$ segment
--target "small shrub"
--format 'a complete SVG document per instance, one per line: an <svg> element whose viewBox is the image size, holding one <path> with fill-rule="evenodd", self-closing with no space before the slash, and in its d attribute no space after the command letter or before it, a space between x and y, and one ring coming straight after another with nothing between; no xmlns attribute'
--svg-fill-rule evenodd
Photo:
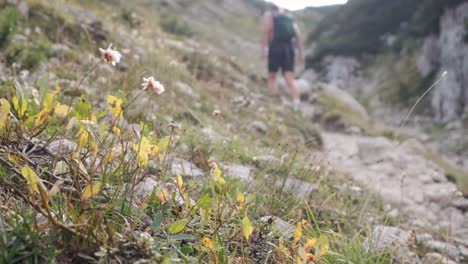
<svg viewBox="0 0 468 264"><path fill-rule="evenodd" d="M135 28L140 26L141 25L141 21L136 14L136 13L128 9L123 9L121 12L121 17L130 27Z"/></svg>
<svg viewBox="0 0 468 264"><path fill-rule="evenodd" d="M0 11L0 48L5 46L9 40L11 36L15 31L17 23L17 13L16 9L12 8L11 6Z"/></svg>
<svg viewBox="0 0 468 264"><path fill-rule="evenodd" d="M165 14L161 16L160 21L160 25L164 31L176 35L189 37L193 36L193 32L189 24L183 20L182 20L178 18L174 15Z"/></svg>
<svg viewBox="0 0 468 264"><path fill-rule="evenodd" d="M40 63L47 60L51 54L50 46L44 42L40 42L32 46L22 43L15 42L11 43L5 51L5 57L8 64L19 63L23 68L32 69L36 68Z"/></svg>

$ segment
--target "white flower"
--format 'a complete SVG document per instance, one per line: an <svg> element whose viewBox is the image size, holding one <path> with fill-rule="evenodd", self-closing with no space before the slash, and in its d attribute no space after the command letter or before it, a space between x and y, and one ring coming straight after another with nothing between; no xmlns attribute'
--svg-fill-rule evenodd
<svg viewBox="0 0 468 264"><path fill-rule="evenodd" d="M155 80L153 76L152 76L148 78L143 78L142 88L144 91L149 90L156 93L157 94L161 94L165 91L165 87L158 81Z"/></svg>
<svg viewBox="0 0 468 264"><path fill-rule="evenodd" d="M221 113L221 111L217 109L216 109L212 112L212 116L216 117L220 115Z"/></svg>
<svg viewBox="0 0 468 264"><path fill-rule="evenodd" d="M122 56L120 52L114 49L112 49L112 44L110 44L107 49L105 49L99 48L100 51L105 62L112 64L114 66L117 64L115 63L119 63Z"/></svg>

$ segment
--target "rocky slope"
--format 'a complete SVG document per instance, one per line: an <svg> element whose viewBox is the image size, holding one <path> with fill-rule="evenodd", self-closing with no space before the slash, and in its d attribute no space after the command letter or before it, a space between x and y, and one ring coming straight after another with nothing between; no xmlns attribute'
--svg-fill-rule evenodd
<svg viewBox="0 0 468 264"><path fill-rule="evenodd" d="M325 18L311 36L309 41L317 46L316 51L309 58L309 66L320 70L325 80L336 83L341 88L350 89L355 94L372 101L396 100L395 102L411 104L434 81L440 77L445 70L448 74L441 84L437 86L431 94L431 114L435 120L444 121L462 120L467 112L466 105L466 51L467 47L466 36L468 31L466 26L467 12L467 1L425 1L421 3L402 1L388 2L373 0L371 1L351 1L337 12ZM399 58L411 57L407 64L385 65L384 58L390 54ZM399 91L401 98L389 98L389 94L381 90L383 85L385 88ZM390 75L389 70L399 82L391 83L393 87L384 86L388 77L381 75ZM381 70L380 75L367 72L367 67ZM398 13L398 17L386 17L383 13ZM361 17L351 23L348 23L350 17ZM365 55L377 55L377 59L371 59ZM344 88L342 82L347 83ZM403 89L410 90L405 93Z"/></svg>
<svg viewBox="0 0 468 264"><path fill-rule="evenodd" d="M100 1L80 2L62 0L58 2L42 1L1 1L0 33L6 36L0 54L0 90L2 94L0 113L0 163L0 198L1 260L7 262L20 258L66 263L115 261L241 263L309 261L324 263L398 263L410 258L430 263L449 259L460 262L467 261L466 200L454 195L455 186L447 180L446 171L416 152L423 151L417 143L401 145L381 136L392 136L393 130L379 130L366 110L351 94L330 83L317 84L313 72L297 81L303 101L300 112L293 111L287 93L276 99L265 95L265 83L245 65L262 72L257 62L257 22L264 3L256 1L155 1ZM123 53L122 60L114 67L103 62L98 50L111 42ZM167 87L163 94L151 95L141 90L141 78L152 74ZM51 104L46 98L55 98L57 111L73 104L70 119L49 108ZM25 98L27 112L14 98ZM408 231L418 226L416 242ZM7 104L12 110L6 114Z"/></svg>

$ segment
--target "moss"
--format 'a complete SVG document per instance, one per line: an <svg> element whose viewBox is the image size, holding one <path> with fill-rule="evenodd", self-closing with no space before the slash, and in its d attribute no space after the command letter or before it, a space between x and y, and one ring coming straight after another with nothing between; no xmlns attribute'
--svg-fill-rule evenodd
<svg viewBox="0 0 468 264"><path fill-rule="evenodd" d="M4 47L9 41L12 35L16 30L17 24L17 17L18 15L16 9L12 7L1 7L3 8L0 12L0 48Z"/></svg>

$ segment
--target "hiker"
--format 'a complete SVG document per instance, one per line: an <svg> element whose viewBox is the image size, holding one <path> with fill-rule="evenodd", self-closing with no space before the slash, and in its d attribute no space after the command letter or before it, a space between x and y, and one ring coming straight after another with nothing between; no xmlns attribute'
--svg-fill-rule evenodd
<svg viewBox="0 0 468 264"><path fill-rule="evenodd" d="M277 72L281 70L293 100L293 108L297 110L300 104L300 100L299 93L295 85L294 80L295 48L297 48L297 55L298 63L303 63L304 61L302 38L297 26L290 17L286 15L282 9L271 3L269 10L264 13L263 21L262 59L268 58L268 86L271 94L278 95L277 84Z"/></svg>

